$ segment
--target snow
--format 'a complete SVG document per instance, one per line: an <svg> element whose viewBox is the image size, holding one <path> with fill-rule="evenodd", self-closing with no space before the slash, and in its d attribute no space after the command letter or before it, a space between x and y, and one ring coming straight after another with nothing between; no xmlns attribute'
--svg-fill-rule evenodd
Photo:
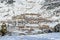
<svg viewBox="0 0 60 40"><path fill-rule="evenodd" d="M0 3L0 21L11 20L12 20L12 16L15 16L26 13L40 13L41 14L43 18L50 17L51 17L51 20L58 20L60 17L52 16L53 15L53 11L60 9L58 8L54 8L56 9L49 11L51 10L46 11L48 10L42 9L40 8L44 5L40 5L42 4L46 1L42 0L18 0L20 1L16 0L15 0L16 2L11 5L5 5L5 1L4 3ZM20 31L15 30L12 34L12 36L8 36L8 35L1 37L0 36L0 40L60 40L60 33L51 33L47 34L49 33L45 34L34 35L30 35L18 36L18 33L25 33ZM53 22L55 23L47 23L47 25L50 25L48 26L53 27L57 24L59 23L57 22L58 23ZM35 26L36 27L37 26L38 28L38 24L25 24L25 26ZM37 30L33 31L33 33L36 33L38 31L42 31L40 30L35 29ZM11 30L10 29L11 33L13 29L14 30L13 28L10 28ZM37 16L32 16L35 17ZM44 24L43 22L42 24ZM31 2L31 3L30 4L30 2ZM45 24L46 24L46 23L45 22ZM11 24L11 26L12 26L12 25ZM16 37L16 35L17 35L17 36Z"/></svg>
<svg viewBox="0 0 60 40"><path fill-rule="evenodd" d="M40 11L41 5L39 5L42 2L42 0L15 0L16 2L13 3L12 5L7 5L5 4L6 2L3 3L0 3L0 6L1 8L0 8L0 17L1 19L0 19L0 22L1 20L7 20L10 19L11 20L12 16L16 16L16 15L19 15L24 13L38 13ZM32 2L32 3L29 3L29 2ZM8 14L8 15L7 14ZM7 16L6 15L7 15ZM5 16L5 17L4 16Z"/></svg>
<svg viewBox="0 0 60 40"><path fill-rule="evenodd" d="M60 40L60 33L48 33L46 34L33 35L29 35L19 36L6 36L0 37L0 40Z"/></svg>
<svg viewBox="0 0 60 40"><path fill-rule="evenodd" d="M25 24L25 26L29 26L34 27L32 26L37 27L40 25L36 24Z"/></svg>
<svg viewBox="0 0 60 40"><path fill-rule="evenodd" d="M60 17L53 16L51 19L52 20L58 20Z"/></svg>
<svg viewBox="0 0 60 40"><path fill-rule="evenodd" d="M47 23L47 25L50 25L48 26L53 28L59 23L57 22L51 22L53 23Z"/></svg>
<svg viewBox="0 0 60 40"><path fill-rule="evenodd" d="M12 5L8 5L4 4L7 2L1 3L0 4L0 8L1 6L0 11L0 19L1 17L0 21L3 20L11 20L12 18L12 16L14 16L26 13L39 13L43 16L41 17L52 17L50 16L54 14L52 14L53 12L53 11L58 9L60 8L54 8L56 9L49 11L51 10L46 11L48 10L42 9L41 8L43 5L40 4L44 4L45 0L15 0L16 2L15 1ZM58 17L54 17L54 16L50 19L54 20L58 19Z"/></svg>

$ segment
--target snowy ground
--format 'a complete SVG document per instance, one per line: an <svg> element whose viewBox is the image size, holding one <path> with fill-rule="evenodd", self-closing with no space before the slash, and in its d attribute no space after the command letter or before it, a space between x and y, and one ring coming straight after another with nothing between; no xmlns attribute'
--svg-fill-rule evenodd
<svg viewBox="0 0 60 40"><path fill-rule="evenodd" d="M30 35L20 36L6 36L0 37L0 40L60 40L60 33L49 33L47 34L34 35Z"/></svg>

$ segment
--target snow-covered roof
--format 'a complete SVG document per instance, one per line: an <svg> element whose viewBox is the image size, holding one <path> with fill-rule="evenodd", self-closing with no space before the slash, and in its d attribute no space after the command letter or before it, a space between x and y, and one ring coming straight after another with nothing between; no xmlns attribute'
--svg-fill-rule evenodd
<svg viewBox="0 0 60 40"><path fill-rule="evenodd" d="M37 27L40 25L37 24L25 24L25 26Z"/></svg>
<svg viewBox="0 0 60 40"><path fill-rule="evenodd" d="M58 23L59 22L54 22L52 23L47 23L47 25L50 25L48 26L54 28Z"/></svg>

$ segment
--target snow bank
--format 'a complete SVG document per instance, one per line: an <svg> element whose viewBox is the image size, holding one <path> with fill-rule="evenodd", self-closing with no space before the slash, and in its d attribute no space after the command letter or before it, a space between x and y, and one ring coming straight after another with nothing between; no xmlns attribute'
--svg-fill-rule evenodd
<svg viewBox="0 0 60 40"><path fill-rule="evenodd" d="M19 36L6 36L0 37L0 40L60 40L60 33L48 33L50 34L45 34L35 35L31 35Z"/></svg>

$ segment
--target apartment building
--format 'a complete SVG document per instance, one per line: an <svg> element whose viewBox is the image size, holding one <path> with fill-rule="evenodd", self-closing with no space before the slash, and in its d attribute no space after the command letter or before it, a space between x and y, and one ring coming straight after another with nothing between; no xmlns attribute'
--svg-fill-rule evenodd
<svg viewBox="0 0 60 40"><path fill-rule="evenodd" d="M30 28L36 28L38 26L39 28L38 24L38 20L39 14L35 14L31 13L32 14L25 13L27 14L22 14L18 16L11 18L14 20L15 20L17 28L18 26L21 31L22 29L25 30L30 30ZM36 27L36 25L37 25L37 26Z"/></svg>

